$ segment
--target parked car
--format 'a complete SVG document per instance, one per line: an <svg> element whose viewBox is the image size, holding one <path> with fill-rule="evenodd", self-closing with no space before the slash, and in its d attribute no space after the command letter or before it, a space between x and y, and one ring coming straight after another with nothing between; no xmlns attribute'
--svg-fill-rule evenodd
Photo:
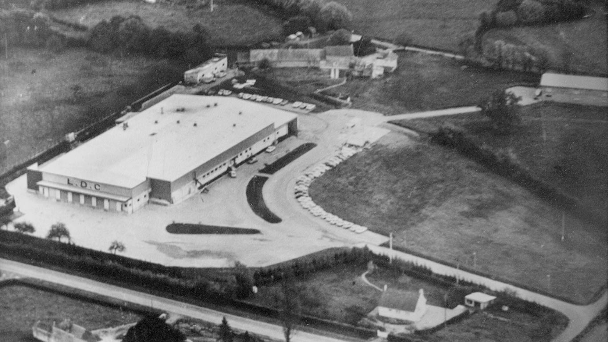
<svg viewBox="0 0 608 342"><path fill-rule="evenodd" d="M299 108L302 104L302 102L298 101L295 102L291 105L295 108Z"/></svg>
<svg viewBox="0 0 608 342"><path fill-rule="evenodd" d="M246 99L251 99L252 95L247 93L244 93L242 96L242 98L248 100Z"/></svg>
<svg viewBox="0 0 608 342"><path fill-rule="evenodd" d="M283 100L279 98L275 98L272 103L275 105L279 105Z"/></svg>
<svg viewBox="0 0 608 342"><path fill-rule="evenodd" d="M316 105L312 104L307 104L306 109L309 110L314 110L316 107Z"/></svg>
<svg viewBox="0 0 608 342"><path fill-rule="evenodd" d="M257 162L258 161L256 157L252 157L248 159L247 162L249 164L253 164Z"/></svg>
<svg viewBox="0 0 608 342"><path fill-rule="evenodd" d="M290 102L287 100L282 100L280 103L281 106L284 106L288 104Z"/></svg>
<svg viewBox="0 0 608 342"><path fill-rule="evenodd" d="M265 151L268 153L272 153L275 149L276 151L276 146L271 146L267 147Z"/></svg>

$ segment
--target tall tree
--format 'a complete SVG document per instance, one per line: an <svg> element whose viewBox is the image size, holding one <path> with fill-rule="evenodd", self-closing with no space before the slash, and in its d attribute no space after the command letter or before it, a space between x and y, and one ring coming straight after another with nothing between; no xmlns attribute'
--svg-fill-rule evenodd
<svg viewBox="0 0 608 342"><path fill-rule="evenodd" d="M514 127L520 123L521 119L519 115L519 101L522 99L512 93L505 90L497 90L488 98L481 101L479 105L483 114L491 120L495 129L502 133L507 133L512 131Z"/></svg>
<svg viewBox="0 0 608 342"><path fill-rule="evenodd" d="M48 240L49 239L54 239L56 238L60 243L63 237L67 238L68 242L72 241L71 240L70 234L68 229L67 228L64 223L58 222L54 224L53 224L47 235Z"/></svg>
<svg viewBox="0 0 608 342"><path fill-rule="evenodd" d="M227 321L226 317L224 316L221 323L219 327L219 341L224 342L232 342L234 338L234 334L232 330Z"/></svg>
<svg viewBox="0 0 608 342"><path fill-rule="evenodd" d="M281 322L285 339L285 342L290 342L294 332L300 321L301 315L301 306L300 297L301 289L298 287L292 274L288 274L283 278L280 290L276 295L275 299L279 307L279 318Z"/></svg>
<svg viewBox="0 0 608 342"><path fill-rule="evenodd" d="M244 299L248 297L252 294L252 290L254 285L253 277L249 269L243 264L237 261L234 267L234 274L236 282L236 289L235 294L238 299Z"/></svg>

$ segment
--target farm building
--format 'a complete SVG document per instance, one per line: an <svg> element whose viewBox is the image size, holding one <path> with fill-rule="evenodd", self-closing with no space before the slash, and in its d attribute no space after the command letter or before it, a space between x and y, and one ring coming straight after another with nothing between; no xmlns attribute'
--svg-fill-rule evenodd
<svg viewBox="0 0 608 342"><path fill-rule="evenodd" d="M551 73L544 73L541 78L540 86L542 99L559 102L575 103L606 106L608 105L608 78L587 76L570 75Z"/></svg>
<svg viewBox="0 0 608 342"><path fill-rule="evenodd" d="M390 318L413 322L418 322L427 311L427 301L422 288L417 292L404 292L387 289L383 293L378 306L378 314L382 317Z"/></svg>
<svg viewBox="0 0 608 342"><path fill-rule="evenodd" d="M130 213L142 207L150 201L165 204L177 203L198 192L206 184L222 175L232 168L297 130L297 115L263 105L229 97L214 97L176 94L156 104L73 150L45 164L28 168L27 175L28 190L58 201L77 203L106 210Z"/></svg>
<svg viewBox="0 0 608 342"><path fill-rule="evenodd" d="M324 57L324 49L255 49L250 51L250 63L255 65L265 59L269 61L273 67L281 68L296 67L318 67L319 63Z"/></svg>
<svg viewBox="0 0 608 342"><path fill-rule="evenodd" d="M197 84L203 82L210 82L222 72L226 72L227 68L227 55L217 54L214 57L200 65L195 68L188 70L184 73L184 82L190 84Z"/></svg>
<svg viewBox="0 0 608 342"><path fill-rule="evenodd" d="M352 45L346 45L342 46L329 46L325 47L325 57L324 61L320 65L320 69L333 69L346 70L350 69L351 65L355 60L354 51Z"/></svg>

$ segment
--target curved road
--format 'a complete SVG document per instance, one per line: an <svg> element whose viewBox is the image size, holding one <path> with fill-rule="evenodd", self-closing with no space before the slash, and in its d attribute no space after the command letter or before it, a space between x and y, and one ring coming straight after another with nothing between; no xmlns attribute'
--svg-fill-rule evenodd
<svg viewBox="0 0 608 342"><path fill-rule="evenodd" d="M254 320L206 308L127 289L88 279L16 262L0 258L0 269L27 277L35 278L69 287L75 288L124 301L157 309L164 311L210 322L221 322L222 317L226 317L232 327L236 329L249 332L279 340L284 340L282 326ZM341 339L300 331L296 331L291 339L295 342L316 342L320 341L337 342L351 341L355 339Z"/></svg>

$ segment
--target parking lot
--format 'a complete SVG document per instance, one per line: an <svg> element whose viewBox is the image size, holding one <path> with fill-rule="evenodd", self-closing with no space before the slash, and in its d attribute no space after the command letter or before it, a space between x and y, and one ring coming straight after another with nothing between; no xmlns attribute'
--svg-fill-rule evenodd
<svg viewBox="0 0 608 342"><path fill-rule="evenodd" d="M266 266L331 247L348 246L363 242L378 244L385 242L387 238L368 231L358 234L336 226L312 214L300 205L294 194L296 179L302 174L335 155L353 134L366 134L373 138L384 134L382 129L365 125L378 123L379 114L348 110L337 110L319 114L300 116L300 132L280 143L272 153L263 152L257 156L258 162L253 164L244 163L238 167L236 178L223 177L210 185L208 193L198 194L177 205L165 206L150 204L130 215L107 212L73 204L56 202L26 191L25 177L21 177L9 184L7 189L15 196L19 210L24 214L15 221L30 221L36 228L35 236L44 237L53 223L65 222L75 244L98 250L107 250L113 240L121 241L127 248L123 255L171 266L198 267L231 267L236 259L250 266ZM282 222L277 224L268 223L253 213L246 200L245 191L248 182L265 164L269 164L306 142L315 142L317 147L292 162L270 177L263 190L264 199L271 210L282 218ZM167 233L166 226L172 222L185 223L199 223L222 226L260 229L261 234L253 236L243 235L175 235ZM344 128L355 117L362 121L359 127Z"/></svg>

